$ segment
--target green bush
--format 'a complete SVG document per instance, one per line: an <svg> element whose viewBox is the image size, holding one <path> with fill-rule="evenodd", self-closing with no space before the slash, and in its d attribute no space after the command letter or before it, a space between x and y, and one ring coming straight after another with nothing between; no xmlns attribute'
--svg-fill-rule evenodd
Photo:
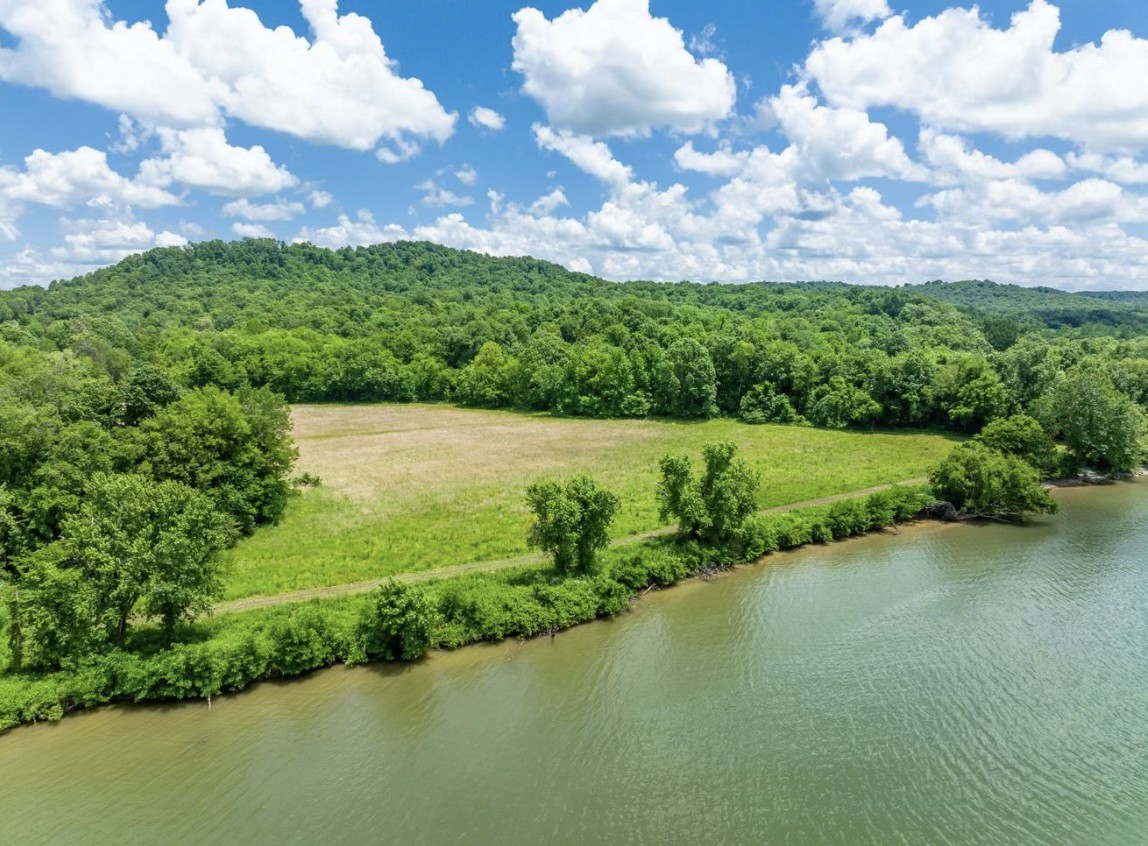
<svg viewBox="0 0 1148 846"><path fill-rule="evenodd" d="M435 630L439 620L434 604L423 590L391 580L375 592L373 605L365 612L359 629L366 656L393 660L413 660L423 655L433 644Z"/></svg>

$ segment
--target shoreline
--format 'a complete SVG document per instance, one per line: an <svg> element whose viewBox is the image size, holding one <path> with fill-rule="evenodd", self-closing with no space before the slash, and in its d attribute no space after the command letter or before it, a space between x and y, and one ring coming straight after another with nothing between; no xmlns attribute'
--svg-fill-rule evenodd
<svg viewBox="0 0 1148 846"><path fill-rule="evenodd" d="M481 638L453 645L441 643L411 664L441 654L456 653L465 648L481 645L489 646L512 641L523 643L576 628L587 623L607 621L624 613L632 613L638 610L647 594L664 592L676 587L712 581L727 574L771 563L785 563L795 556L812 554L852 542L884 540L906 533L916 536L926 531L939 533L970 523L982 525L988 521L946 521L919 516L910 520L825 542L807 542L790 548L776 550L750 560L699 569L665 585L651 583L643 590L637 590L629 598L625 607L615 613L580 620L529 636L508 635L495 639ZM293 673L262 674L213 694L134 698L124 695L78 701L60 701L57 707L47 713L34 714L0 729L0 737L12 730L45 722L57 722L65 716L129 704L160 705L205 700L210 708L212 698L242 692L264 682L284 683L310 676L320 670L344 667L402 663L382 660L352 661L337 659ZM1148 473L1146 469L1126 479L1118 479L1099 484L1086 483L1049 486L1056 495L1074 497L1078 492L1094 487L1109 487L1121 484L1136 484ZM57 681L62 688L67 678L64 670L53 674L23 677L27 687ZM442 584L457 581L457 577L440 580ZM309 607L320 605L324 600L315 600ZM64 691L60 690L60 699L65 700ZM0 675L0 685L6 678ZM796 510L786 514L798 514Z"/></svg>

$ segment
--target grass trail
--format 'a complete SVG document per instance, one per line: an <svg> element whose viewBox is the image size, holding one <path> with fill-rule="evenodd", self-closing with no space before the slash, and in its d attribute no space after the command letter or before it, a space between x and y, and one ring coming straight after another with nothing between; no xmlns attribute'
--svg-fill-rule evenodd
<svg viewBox="0 0 1148 846"><path fill-rule="evenodd" d="M494 571L515 567L545 564L547 558L544 554L539 553L483 562L475 562L431 569L350 583L302 590L272 595L248 597L219 604L213 609L216 614L235 613L315 599L353 595L369 592L392 578L399 582L412 583L464 575L469 573ZM761 510L759 514L777 513L828 504L842 500L861 497L891 488L893 483L850 492L817 498ZM670 534L675 530L673 526L617 538L610 545L614 547L628 545ZM915 478L898 484L917 484L927 482L926 478Z"/></svg>

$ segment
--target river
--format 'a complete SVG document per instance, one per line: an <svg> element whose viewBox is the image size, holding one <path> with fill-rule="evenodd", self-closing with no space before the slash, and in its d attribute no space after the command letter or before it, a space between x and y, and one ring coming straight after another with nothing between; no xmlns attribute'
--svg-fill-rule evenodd
<svg viewBox="0 0 1148 846"><path fill-rule="evenodd" d="M760 565L644 598L632 613L536 641L467 648L404 667L336 668L290 683L267 684L207 703L106 708L0 737L0 844L242 843L437 844L739 843L770 844L1142 844L1148 842L1148 482L1059 492L1062 514L1024 526L927 526L774 556Z"/></svg>

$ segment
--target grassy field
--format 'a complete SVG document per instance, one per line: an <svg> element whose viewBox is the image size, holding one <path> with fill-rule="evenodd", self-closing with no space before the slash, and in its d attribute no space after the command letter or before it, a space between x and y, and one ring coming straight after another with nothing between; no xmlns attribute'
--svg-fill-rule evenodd
<svg viewBox="0 0 1148 846"><path fill-rule="evenodd" d="M300 451L299 470L319 475L324 484L294 499L281 525L261 530L231 552L235 567L227 590L228 599L338 584L439 567L511 557L526 552L525 537L530 520L522 492L531 481L586 472L620 496L624 504L612 532L619 537L659 527L655 497L658 458L669 452L699 456L702 443L730 439L763 475L761 507L775 506L919 477L953 445L951 436L935 433L858 433L775 426L750 426L734 421L680 422L575 420L427 405L296 406L293 410L294 432Z"/></svg>

